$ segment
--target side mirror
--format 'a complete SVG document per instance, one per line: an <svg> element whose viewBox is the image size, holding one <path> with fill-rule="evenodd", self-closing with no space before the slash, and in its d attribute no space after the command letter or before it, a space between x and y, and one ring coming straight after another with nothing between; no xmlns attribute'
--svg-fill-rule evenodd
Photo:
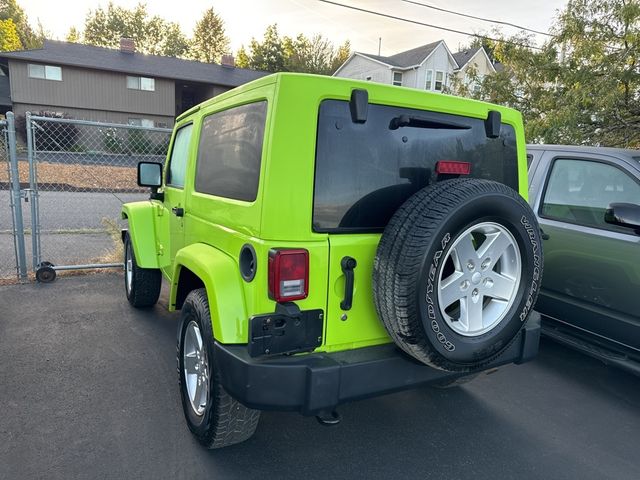
<svg viewBox="0 0 640 480"><path fill-rule="evenodd" d="M640 234L640 205L625 203L611 203L606 211L604 218L605 222L614 225L636 229L636 233Z"/></svg>
<svg viewBox="0 0 640 480"><path fill-rule="evenodd" d="M152 189L156 189L162 185L162 166L160 163L152 162L143 162L138 162L138 167L137 182L139 186L146 187L151 187Z"/></svg>

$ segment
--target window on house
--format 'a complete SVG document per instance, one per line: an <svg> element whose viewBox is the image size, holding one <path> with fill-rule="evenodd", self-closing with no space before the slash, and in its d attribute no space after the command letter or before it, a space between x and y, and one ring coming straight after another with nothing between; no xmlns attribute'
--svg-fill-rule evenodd
<svg viewBox="0 0 640 480"><path fill-rule="evenodd" d="M393 85L400 86L402 86L402 80L403 74L400 72L394 72L393 75Z"/></svg>
<svg viewBox="0 0 640 480"><path fill-rule="evenodd" d="M153 128L154 126L154 121L150 119L142 118L129 118L128 120L128 124L134 126L139 126Z"/></svg>
<svg viewBox="0 0 640 480"><path fill-rule="evenodd" d="M155 79L153 78L132 76L127 76L127 88L131 89L149 91L155 91Z"/></svg>
<svg viewBox="0 0 640 480"><path fill-rule="evenodd" d="M442 91L444 86L444 72L442 71L436 71L435 76L435 88L433 88L437 91Z"/></svg>
<svg viewBox="0 0 640 480"><path fill-rule="evenodd" d="M426 76L425 89L428 90L432 90L433 88L433 70L427 70L426 72Z"/></svg>
<svg viewBox="0 0 640 480"><path fill-rule="evenodd" d="M28 64L28 76L32 78L46 79L49 80L62 81L62 76L61 67L48 65Z"/></svg>

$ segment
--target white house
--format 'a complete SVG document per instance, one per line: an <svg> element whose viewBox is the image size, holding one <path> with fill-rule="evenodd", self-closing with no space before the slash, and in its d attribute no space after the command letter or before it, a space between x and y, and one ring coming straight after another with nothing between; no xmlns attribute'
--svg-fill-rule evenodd
<svg viewBox="0 0 640 480"><path fill-rule="evenodd" d="M486 76L496 72L496 67L487 54L482 46L477 48L464 50L452 54L458 66L455 75L459 78L472 90L479 87L482 79ZM472 75L468 74L472 68L476 74Z"/></svg>
<svg viewBox="0 0 640 480"><path fill-rule="evenodd" d="M442 40L386 57L358 52L354 52L340 68L335 72L334 76L370 81L441 92L448 86L453 75L460 75L464 78L469 68L473 65L479 77L495 72L495 68L483 48L469 49L452 54L444 41Z"/></svg>

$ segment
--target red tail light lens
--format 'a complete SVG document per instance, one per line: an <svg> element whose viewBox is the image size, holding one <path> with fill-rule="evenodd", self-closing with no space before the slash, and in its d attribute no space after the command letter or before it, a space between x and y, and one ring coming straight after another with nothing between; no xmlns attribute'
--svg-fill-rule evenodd
<svg viewBox="0 0 640 480"><path fill-rule="evenodd" d="M471 171L471 163L467 162L455 161L438 161L436 164L436 172L439 174L467 175L469 175Z"/></svg>
<svg viewBox="0 0 640 480"><path fill-rule="evenodd" d="M307 250L303 249L273 249L269 251L268 272L268 285L270 298L278 302L291 301L305 299L308 295L309 271L309 255Z"/></svg>

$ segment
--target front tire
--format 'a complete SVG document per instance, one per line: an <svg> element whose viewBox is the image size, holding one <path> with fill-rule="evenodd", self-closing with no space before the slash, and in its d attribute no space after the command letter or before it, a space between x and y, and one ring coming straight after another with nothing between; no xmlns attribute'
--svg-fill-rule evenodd
<svg viewBox="0 0 640 480"><path fill-rule="evenodd" d="M124 244L125 290L128 301L133 307L140 308L145 308L153 306L158 300L160 294L162 275L160 269L146 269L138 266L129 233L127 232L125 236Z"/></svg>
<svg viewBox="0 0 640 480"><path fill-rule="evenodd" d="M177 356L179 383L184 414L189 428L198 441L206 447L212 449L225 447L245 441L255 433L260 416L260 411L247 408L228 394L220 382L220 371L216 364L213 350L214 342L208 301L205 289L201 288L190 292L186 299L181 312L181 323L178 334Z"/></svg>

